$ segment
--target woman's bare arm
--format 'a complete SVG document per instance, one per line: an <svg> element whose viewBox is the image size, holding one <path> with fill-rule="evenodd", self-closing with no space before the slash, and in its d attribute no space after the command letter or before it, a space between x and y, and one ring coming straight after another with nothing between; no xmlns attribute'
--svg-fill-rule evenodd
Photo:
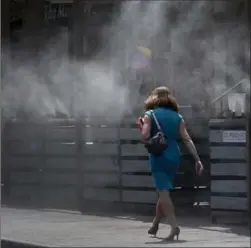
<svg viewBox="0 0 251 248"><path fill-rule="evenodd" d="M180 135L184 143L194 158L196 162L199 162L200 160L200 158L198 154L197 150L186 128L184 121L182 120L180 124Z"/></svg>
<svg viewBox="0 0 251 248"><path fill-rule="evenodd" d="M143 119L143 124L141 132L141 137L142 141L146 140L150 137L151 125L151 120L149 116L147 115L145 115Z"/></svg>

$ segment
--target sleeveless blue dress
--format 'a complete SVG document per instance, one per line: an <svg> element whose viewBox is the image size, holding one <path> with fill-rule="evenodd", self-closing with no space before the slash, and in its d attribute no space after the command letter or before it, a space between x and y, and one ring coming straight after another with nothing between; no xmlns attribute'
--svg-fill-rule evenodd
<svg viewBox="0 0 251 248"><path fill-rule="evenodd" d="M162 107L158 107L153 110L158 121L163 131L167 138L168 148L160 156L156 156L149 154L150 169L152 174L153 180L157 191L168 190L172 189L173 187L174 178L176 174L180 164L181 156L179 146L177 141L179 138L179 128L182 117L180 114L170 109ZM145 113L151 118L151 136L156 134L158 131L150 110Z"/></svg>

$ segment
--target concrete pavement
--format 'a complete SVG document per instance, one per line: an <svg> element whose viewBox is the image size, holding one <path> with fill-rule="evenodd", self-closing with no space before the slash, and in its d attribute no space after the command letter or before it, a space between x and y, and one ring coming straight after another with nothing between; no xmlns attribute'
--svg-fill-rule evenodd
<svg viewBox="0 0 251 248"><path fill-rule="evenodd" d="M182 217L179 221L181 228L180 240L169 243L166 242L162 239L167 236L169 231L168 225L162 224L157 238L148 237L147 230L151 224L151 218L142 216L116 215L111 216L85 215L78 212L64 211L40 210L31 210L7 208L1 208L1 238L15 241L38 245L43 245L51 247L148 247L237 247L250 247L250 233L247 227L229 226L219 226L210 224L209 218L186 218Z"/></svg>

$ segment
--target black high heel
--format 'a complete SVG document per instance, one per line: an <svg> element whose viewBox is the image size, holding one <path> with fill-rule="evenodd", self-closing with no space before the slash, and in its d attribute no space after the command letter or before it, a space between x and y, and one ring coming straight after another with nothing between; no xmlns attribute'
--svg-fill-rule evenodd
<svg viewBox="0 0 251 248"><path fill-rule="evenodd" d="M180 228L179 227L175 227L177 228L173 229L169 235L165 240L168 241L173 241L175 237L175 235L177 240L178 240L180 232Z"/></svg>
<svg viewBox="0 0 251 248"><path fill-rule="evenodd" d="M148 230L148 234L156 236L157 233L159 229L159 224L153 224L151 228Z"/></svg>

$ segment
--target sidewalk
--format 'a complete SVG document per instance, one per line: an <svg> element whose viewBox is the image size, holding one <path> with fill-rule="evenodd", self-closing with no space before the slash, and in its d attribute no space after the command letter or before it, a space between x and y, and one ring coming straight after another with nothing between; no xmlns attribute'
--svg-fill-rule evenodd
<svg viewBox="0 0 251 248"><path fill-rule="evenodd" d="M162 240L167 236L169 229L168 225L162 224L157 238L149 237L147 231L151 224L151 220L149 217L135 216L104 216L84 215L77 212L44 210L29 210L6 208L1 208L1 238L5 239L37 245L42 245L52 247L149 247L238 247L250 247L250 233L248 228L243 227L217 226L210 224L209 220L201 218L196 219L188 218L183 218L179 220L181 228L180 240L169 243Z"/></svg>

